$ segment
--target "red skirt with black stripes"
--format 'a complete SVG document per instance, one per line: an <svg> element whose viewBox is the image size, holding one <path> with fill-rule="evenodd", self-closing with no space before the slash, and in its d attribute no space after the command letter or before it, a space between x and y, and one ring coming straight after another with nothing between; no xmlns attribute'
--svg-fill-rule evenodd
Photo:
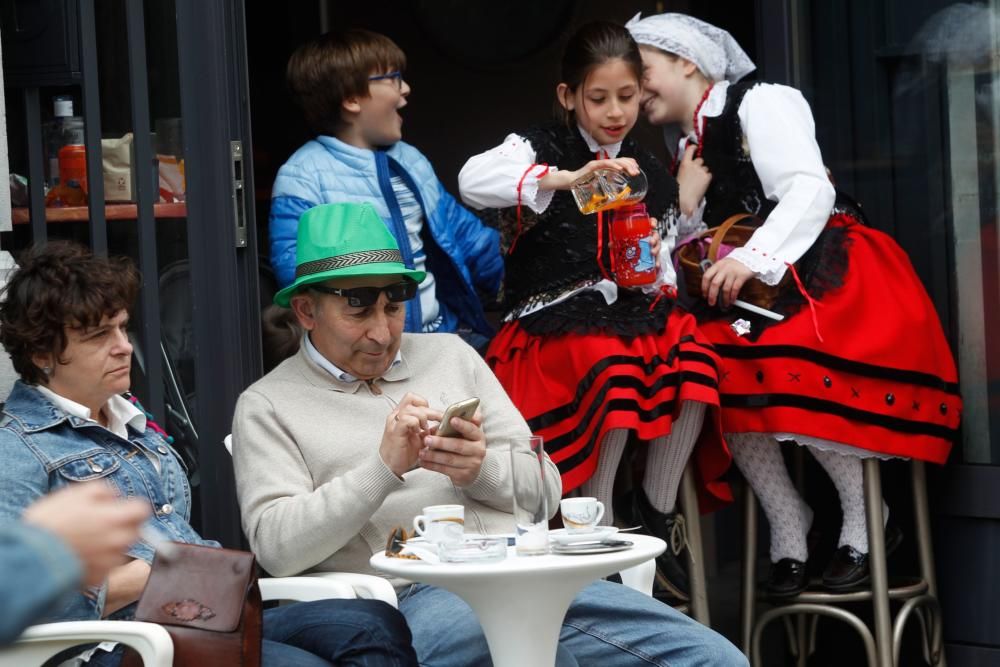
<svg viewBox="0 0 1000 667"><path fill-rule="evenodd" d="M958 432L961 409L956 367L934 307L904 251L887 235L843 216L830 222L846 227L849 258L841 286L826 292L815 308L815 321L808 305L784 321L765 329L755 342L737 335L730 325L738 316L701 323L699 328L723 360L720 386L723 432L793 433L829 440L884 454L944 463Z"/></svg>
<svg viewBox="0 0 1000 667"><path fill-rule="evenodd" d="M719 358L698 331L693 317L676 309L668 317L664 333L627 339L620 336L570 333L547 336L531 335L515 321L505 324L490 345L485 358L535 434L543 436L547 453L560 469L564 493L572 490L594 475L604 435L612 429L629 429L645 442L669 434L684 401L698 401L708 404L704 425L694 453L703 509L710 510L732 499L729 486L721 479L732 459L722 436L719 414L718 376Z"/></svg>

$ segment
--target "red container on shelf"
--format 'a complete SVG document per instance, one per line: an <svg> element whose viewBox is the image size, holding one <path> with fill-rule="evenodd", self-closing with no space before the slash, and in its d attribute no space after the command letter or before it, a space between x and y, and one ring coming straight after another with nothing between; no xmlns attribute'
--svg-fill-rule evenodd
<svg viewBox="0 0 1000 667"><path fill-rule="evenodd" d="M71 187L77 187L87 193L86 153L84 145L76 144L70 144L62 147L58 153L59 170L61 182Z"/></svg>
<svg viewBox="0 0 1000 667"><path fill-rule="evenodd" d="M59 183L50 189L46 195L46 207L74 207L87 205L87 178L85 146L80 144L70 144L62 147L58 152L58 161L60 178Z"/></svg>
<svg viewBox="0 0 1000 667"><path fill-rule="evenodd" d="M628 287L646 285L655 282L657 275L655 260L653 256L650 238L654 228L653 220L649 217L644 204L635 204L614 209L611 213L610 227L611 243L611 266L615 281L619 285Z"/></svg>

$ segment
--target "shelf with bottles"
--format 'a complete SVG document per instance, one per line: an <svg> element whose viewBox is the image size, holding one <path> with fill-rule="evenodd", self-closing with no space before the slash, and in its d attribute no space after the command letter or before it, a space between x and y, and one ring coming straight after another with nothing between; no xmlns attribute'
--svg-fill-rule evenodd
<svg viewBox="0 0 1000 667"><path fill-rule="evenodd" d="M87 206L72 206L68 207L49 207L45 209L47 223L85 222L89 220L89 210ZM135 220L138 216L138 206L134 203L110 203L105 205L105 216L107 220ZM154 203L154 218L184 218L187 214L186 203L182 202ZM28 208L22 207L12 209L12 223L17 224L28 224L30 220L30 212Z"/></svg>

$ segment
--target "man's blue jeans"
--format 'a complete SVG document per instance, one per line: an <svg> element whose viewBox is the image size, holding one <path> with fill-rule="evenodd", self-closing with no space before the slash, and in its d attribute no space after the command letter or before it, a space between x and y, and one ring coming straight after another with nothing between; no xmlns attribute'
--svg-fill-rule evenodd
<svg viewBox="0 0 1000 667"><path fill-rule="evenodd" d="M416 666L417 662L411 643L411 634L403 617L387 603L371 600L323 600L312 602L301 602L264 611L262 662L263 667L328 667L332 665L355 667ZM113 653L98 652L89 664L101 667L118 667L123 649L119 646Z"/></svg>
<svg viewBox="0 0 1000 667"><path fill-rule="evenodd" d="M746 657L724 637L656 600L619 584L598 580L586 588L575 598L564 620L556 662L558 667L593 666L640 666L683 667L709 665L716 667L749 667ZM399 606L410 627L420 665L424 667L459 667L491 665L487 643L473 611L457 596L437 587L417 584L400 591Z"/></svg>

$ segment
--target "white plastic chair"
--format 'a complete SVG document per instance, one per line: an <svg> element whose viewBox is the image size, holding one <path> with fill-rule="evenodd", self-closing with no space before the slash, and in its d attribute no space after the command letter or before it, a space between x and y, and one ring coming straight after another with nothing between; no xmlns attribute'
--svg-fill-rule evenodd
<svg viewBox="0 0 1000 667"><path fill-rule="evenodd" d="M398 607L395 591L388 581L380 577L366 574L330 572L303 575L310 578L320 578L352 587L358 598L383 600L394 607ZM655 573L655 560L652 559L619 572L623 585L627 586L647 595L652 596ZM224 439L224 444L228 452L232 455L232 435L228 434ZM261 579L262 591L264 582L269 580Z"/></svg>
<svg viewBox="0 0 1000 667"><path fill-rule="evenodd" d="M171 667L173 660L173 646L169 635L164 628L156 624L130 621L76 621L72 622L52 623L32 626L25 630L15 644L0 650L0 667L32 667L42 665L47 660L64 650L83 644L113 641L125 644L138 652L146 667Z"/></svg>

